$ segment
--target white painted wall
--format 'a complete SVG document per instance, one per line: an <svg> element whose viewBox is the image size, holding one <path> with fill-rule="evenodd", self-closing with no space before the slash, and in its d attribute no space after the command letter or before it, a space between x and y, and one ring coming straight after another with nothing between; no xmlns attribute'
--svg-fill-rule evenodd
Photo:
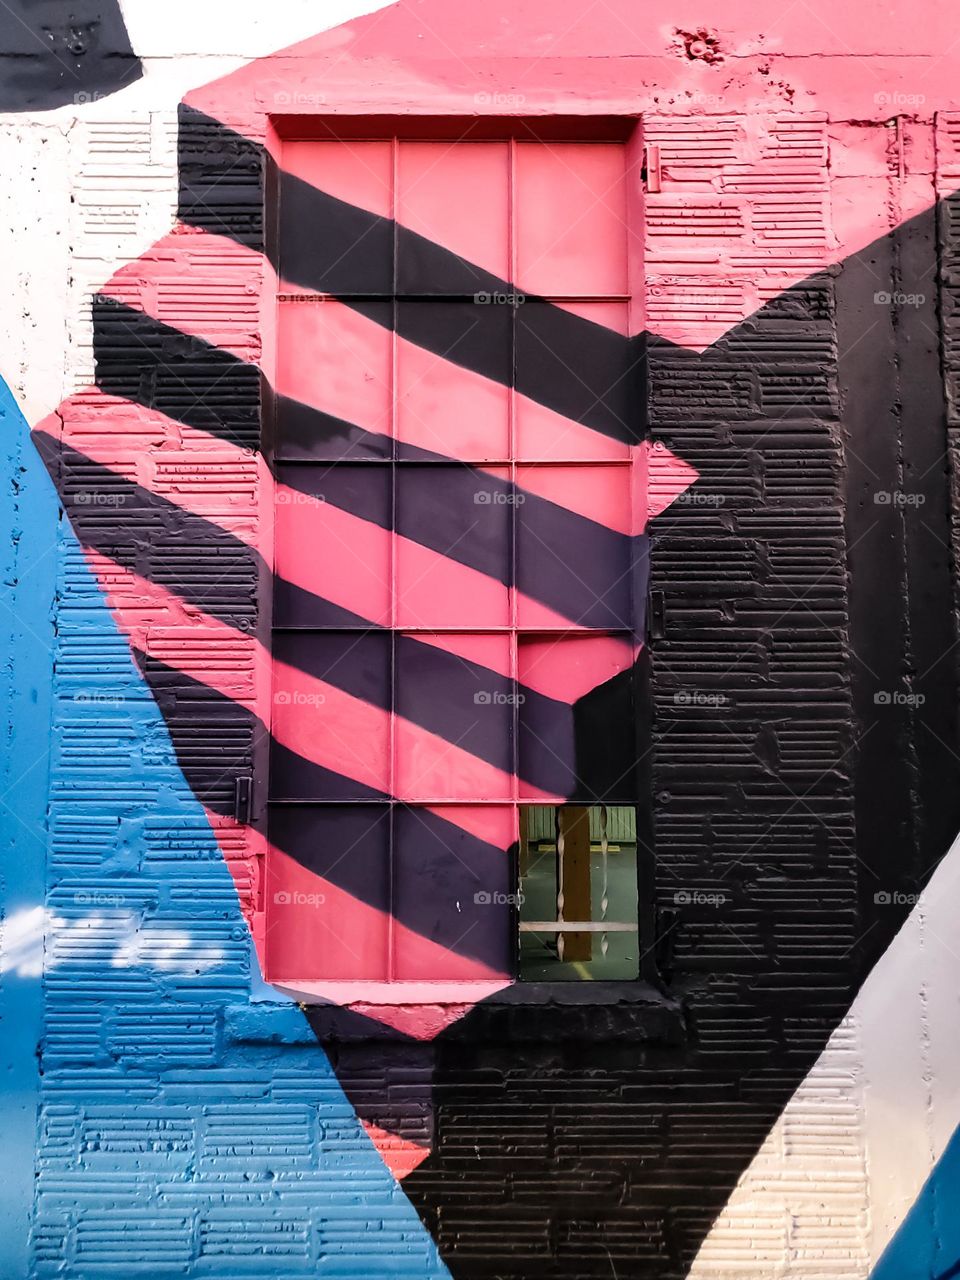
<svg viewBox="0 0 960 1280"><path fill-rule="evenodd" d="M246 63L388 5L389 0L272 0L266 4L235 4L220 0L123 0L122 7L133 48L143 62L143 77L115 94L35 114L0 115L0 170L7 176L0 192L0 373L9 384L30 424L49 414L67 394L93 380L89 298L121 265L135 259L172 227L177 195L176 142L177 106L186 93Z"/></svg>

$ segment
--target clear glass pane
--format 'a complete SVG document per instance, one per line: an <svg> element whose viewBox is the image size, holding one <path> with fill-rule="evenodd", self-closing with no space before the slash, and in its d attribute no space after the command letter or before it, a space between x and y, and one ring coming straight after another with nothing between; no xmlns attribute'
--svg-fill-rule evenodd
<svg viewBox="0 0 960 1280"><path fill-rule="evenodd" d="M637 848L634 808L593 806L525 806L521 809L519 944L521 981L630 980L639 974Z"/></svg>

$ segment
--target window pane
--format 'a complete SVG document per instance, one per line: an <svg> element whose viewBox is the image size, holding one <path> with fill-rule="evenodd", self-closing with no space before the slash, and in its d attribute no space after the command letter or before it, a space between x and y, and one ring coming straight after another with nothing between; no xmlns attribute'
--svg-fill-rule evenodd
<svg viewBox="0 0 960 1280"><path fill-rule="evenodd" d="M445 144L400 141L398 152L398 221L402 228L398 244L398 288L399 292L456 293L472 294L490 287L489 273L503 281L509 277L509 238L508 211L509 150L506 142Z"/></svg>
<svg viewBox="0 0 960 1280"><path fill-rule="evenodd" d="M283 172L290 177L281 176L280 272L285 285L299 285L333 293L386 293L391 289L393 277L393 244L392 143L388 141L345 142L331 140L286 142L283 149Z"/></svg>
<svg viewBox="0 0 960 1280"><path fill-rule="evenodd" d="M408 800L451 799L469 800L509 799L512 793L514 695L509 671L510 644L508 635L397 636L396 681L395 777L399 796Z"/></svg>
<svg viewBox="0 0 960 1280"><path fill-rule="evenodd" d="M591 143L517 143L517 285L525 292L547 296L623 294L627 291L625 158L623 146Z"/></svg>
<svg viewBox="0 0 960 1280"><path fill-rule="evenodd" d="M500 303L411 301L398 302L398 328L401 338L397 353L397 420L400 457L416 458L426 452L465 461L505 460L509 455L508 432L511 370L511 307Z"/></svg>
<svg viewBox="0 0 960 1280"><path fill-rule="evenodd" d="M275 495L275 565L274 626L300 626L389 625L391 609L391 476L389 467L341 464L336 466L278 465Z"/></svg>
<svg viewBox="0 0 960 1280"><path fill-rule="evenodd" d="M396 776L399 793L407 799L456 798L462 799L509 798L513 768L513 685L510 676L510 640L506 634L468 634L417 636L398 634L396 653Z"/></svg>
<svg viewBox="0 0 960 1280"><path fill-rule="evenodd" d="M636 752L632 671L635 649L630 637L570 635L518 637L519 721L520 796L532 799L548 795L563 799L633 801L636 793Z"/></svg>
<svg viewBox="0 0 960 1280"><path fill-rule="evenodd" d="M392 427L392 303L368 301L351 306L333 299L309 302L289 302L280 304L276 388L277 395L276 454L281 459L335 460L390 456Z"/></svg>
<svg viewBox="0 0 960 1280"><path fill-rule="evenodd" d="M520 460L551 461L612 460L629 457L629 445L640 442L643 432L643 408L640 395L643 349L640 340L628 338L627 304L613 302L568 304L562 305L528 300L516 310L517 453Z"/></svg>
<svg viewBox="0 0 960 1280"><path fill-rule="evenodd" d="M390 737L390 638L388 634L310 631L274 634L272 734L276 746L271 756L271 796L275 798L358 799L390 791L389 747Z"/></svg>
<svg viewBox="0 0 960 1280"><path fill-rule="evenodd" d="M507 491L507 470L483 471L471 467L407 466L397 468L397 572L396 595L397 622L400 626L433 628L506 626L509 622L509 585L511 560L510 504L499 499Z"/></svg>
<svg viewBox="0 0 960 1280"><path fill-rule="evenodd" d="M595 629L631 629L632 621L635 542L630 535L631 468L627 466L577 468L544 465L518 469L517 535L518 624L522 627L575 625ZM587 472L582 487L575 482L579 472Z"/></svg>
<svg viewBox="0 0 960 1280"><path fill-rule="evenodd" d="M514 810L508 806L470 806L411 808L399 805L395 812L394 847L395 869L395 913L400 926L394 933L394 976L400 980L464 980L511 974L513 967L515 908L511 847L516 839Z"/></svg>
<svg viewBox="0 0 960 1280"><path fill-rule="evenodd" d="M520 979L528 981L635 979L639 971L637 854L634 810L565 806L559 809L524 807L521 818L520 871Z"/></svg>
<svg viewBox="0 0 960 1280"><path fill-rule="evenodd" d="M269 817L270 857L268 861L267 924L271 980L314 977L362 979L387 978L389 906L389 808L385 805L273 805Z"/></svg>

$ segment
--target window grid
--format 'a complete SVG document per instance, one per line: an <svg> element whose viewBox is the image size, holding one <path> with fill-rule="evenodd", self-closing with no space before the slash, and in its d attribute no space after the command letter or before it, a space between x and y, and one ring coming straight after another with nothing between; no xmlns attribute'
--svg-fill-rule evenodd
<svg viewBox="0 0 960 1280"><path fill-rule="evenodd" d="M386 396L389 413L389 455L380 459L287 457L282 436L277 436L275 458L284 468L307 471L324 477L350 467L389 471L389 503L385 518L389 559L386 601L389 636L388 647L385 792L390 799L279 794L272 776L270 791L271 809L305 804L314 807L371 806L387 810L389 898L386 980L397 978L396 924L392 908L397 896L395 831L399 809L451 809L467 805L492 811L510 806L514 843L519 829L519 806L563 804L564 795L525 795L522 786L520 676L519 648L526 637L558 641L590 635L633 642L636 604L631 597L621 626L591 627L539 624L524 619L517 582L524 549L518 502L507 503L508 547L505 563L507 622L495 625L413 624L398 591L403 543L397 533L403 521L403 477L417 468L430 470L452 465L446 460L406 456L401 404L401 307L477 303L470 294L401 291L398 201L402 139L390 139L391 169L390 213L394 224L391 293L345 292L317 295L317 300L278 301L279 315L301 316L304 309L331 303L341 306L387 302L392 307ZM509 788L503 795L433 794L401 786L398 758L398 692L403 695L397 650L404 637L505 637L505 665L512 698L509 704L510 769ZM473 454L456 458L455 466L487 472L499 467L507 472L508 492L516 497L522 490L522 475L572 468L609 468L621 472L632 502L632 457L629 449L614 457L604 455L604 441L598 436L598 456L546 458L528 455L519 437L517 377L518 333L521 305L620 304L625 311L631 295L625 292L541 294L536 303L508 306L511 384L504 388L507 452L483 458ZM513 139L505 143L508 157L507 208L508 280L519 279L517 215L518 158L523 148L538 145ZM273 632L277 639L288 633L338 633L346 637L382 636L384 632L337 623L322 626L274 621Z"/></svg>

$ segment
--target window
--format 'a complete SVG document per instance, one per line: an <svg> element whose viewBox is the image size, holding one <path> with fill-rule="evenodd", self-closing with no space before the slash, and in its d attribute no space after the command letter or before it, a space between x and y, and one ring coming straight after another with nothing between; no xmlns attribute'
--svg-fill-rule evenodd
<svg viewBox="0 0 960 1280"><path fill-rule="evenodd" d="M571 806L562 807L526 806L521 810L519 867L520 899L519 978L528 981L585 979L615 980L636 978L639 971L638 877L636 816L633 807Z"/></svg>
<svg viewBox="0 0 960 1280"><path fill-rule="evenodd" d="M642 428L629 228L639 177L631 142L592 139L539 141L518 122L516 136L337 137L283 142L277 182L279 287L272 465L275 477L272 724L268 829L267 972L271 981L479 982L520 977L636 976L636 858L603 834L618 806L638 803L636 664L646 586ZM562 875L588 811L601 834L585 874L591 914L576 933L555 928L574 898L542 904L553 935L535 959L527 904L542 899L549 859ZM560 855L521 842L521 815L558 813ZM583 933L597 933L596 953L584 960ZM614 883L620 920L605 915ZM633 858L632 905L624 873Z"/></svg>

